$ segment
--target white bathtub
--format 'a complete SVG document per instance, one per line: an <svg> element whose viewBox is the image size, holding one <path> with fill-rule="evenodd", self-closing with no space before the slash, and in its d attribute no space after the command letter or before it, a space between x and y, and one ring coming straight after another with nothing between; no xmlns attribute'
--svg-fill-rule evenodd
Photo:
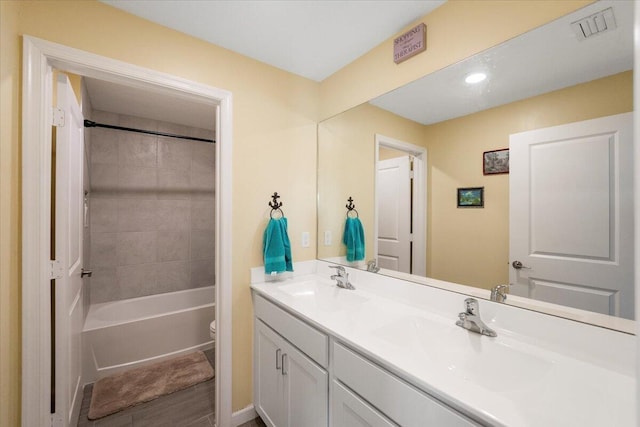
<svg viewBox="0 0 640 427"><path fill-rule="evenodd" d="M82 333L83 337L84 356L83 367L85 382L89 383L110 374L141 365L155 362L192 351L211 348L213 344L209 332L209 326L215 315L214 286L142 297L119 301L96 304L90 306Z"/></svg>

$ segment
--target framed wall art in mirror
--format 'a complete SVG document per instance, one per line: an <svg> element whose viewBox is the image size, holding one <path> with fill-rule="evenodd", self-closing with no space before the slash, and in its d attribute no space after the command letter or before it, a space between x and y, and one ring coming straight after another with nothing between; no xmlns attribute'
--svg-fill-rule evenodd
<svg viewBox="0 0 640 427"><path fill-rule="evenodd" d="M472 187L468 188L457 188L457 208L484 208L484 187Z"/></svg>
<svg viewBox="0 0 640 427"><path fill-rule="evenodd" d="M509 149L502 149L500 150L485 151L483 154L483 175L502 174L509 173Z"/></svg>

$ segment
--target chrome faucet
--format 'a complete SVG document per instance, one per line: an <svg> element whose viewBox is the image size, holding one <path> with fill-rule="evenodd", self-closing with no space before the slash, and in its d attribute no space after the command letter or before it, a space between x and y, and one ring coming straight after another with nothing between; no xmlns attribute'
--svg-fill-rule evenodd
<svg viewBox="0 0 640 427"><path fill-rule="evenodd" d="M329 266L330 268L334 268L338 271L336 275L331 275L331 279L337 281L336 285L341 288L352 290L355 290L355 287L350 283L348 278L348 274L343 266Z"/></svg>
<svg viewBox="0 0 640 427"><path fill-rule="evenodd" d="M381 268L377 266L377 260L375 259L373 259L367 262L367 271L370 272L378 272L380 269Z"/></svg>
<svg viewBox="0 0 640 427"><path fill-rule="evenodd" d="M507 299L507 295L509 295L505 292L509 287L511 285L498 285L491 289L491 291L490 300L493 301L497 302L502 303Z"/></svg>
<svg viewBox="0 0 640 427"><path fill-rule="evenodd" d="M480 319L478 301L473 298L467 298L464 302L466 311L459 313L459 318L461 320L456 321L456 325L471 331L474 332L492 337L496 337L497 333L493 330L484 324L484 322Z"/></svg>

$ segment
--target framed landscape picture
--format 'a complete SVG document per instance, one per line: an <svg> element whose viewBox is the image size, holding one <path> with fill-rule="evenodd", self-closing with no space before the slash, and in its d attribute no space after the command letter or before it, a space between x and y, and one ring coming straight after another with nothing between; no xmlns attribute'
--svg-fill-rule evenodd
<svg viewBox="0 0 640 427"><path fill-rule="evenodd" d="M500 174L504 174L509 173L509 149L501 149L499 150L487 151L483 153L483 175Z"/></svg>
<svg viewBox="0 0 640 427"><path fill-rule="evenodd" d="M484 208L484 187L474 187L470 188L457 188L457 208Z"/></svg>

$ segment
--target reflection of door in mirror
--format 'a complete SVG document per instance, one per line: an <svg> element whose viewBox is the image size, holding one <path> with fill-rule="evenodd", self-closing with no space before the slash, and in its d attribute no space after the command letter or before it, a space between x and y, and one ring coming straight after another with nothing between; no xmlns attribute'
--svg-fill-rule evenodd
<svg viewBox="0 0 640 427"><path fill-rule="evenodd" d="M633 186L633 124L631 112L611 116L514 134L510 138L511 164L513 168L510 179L510 257L513 262L510 272L511 293L536 299L590 311L634 319L633 262L633 208L630 202Z"/></svg>
<svg viewBox="0 0 640 427"><path fill-rule="evenodd" d="M397 157L377 161L376 209L378 218L376 231L377 255L378 265L383 268L407 273L411 273L411 178L411 160L409 155L402 153Z"/></svg>
<svg viewBox="0 0 640 427"><path fill-rule="evenodd" d="M425 234L426 214L426 178L423 173L426 149L381 135L376 135L376 158L375 203L376 209L374 235L374 250L380 268L412 274L426 275L426 238Z"/></svg>

